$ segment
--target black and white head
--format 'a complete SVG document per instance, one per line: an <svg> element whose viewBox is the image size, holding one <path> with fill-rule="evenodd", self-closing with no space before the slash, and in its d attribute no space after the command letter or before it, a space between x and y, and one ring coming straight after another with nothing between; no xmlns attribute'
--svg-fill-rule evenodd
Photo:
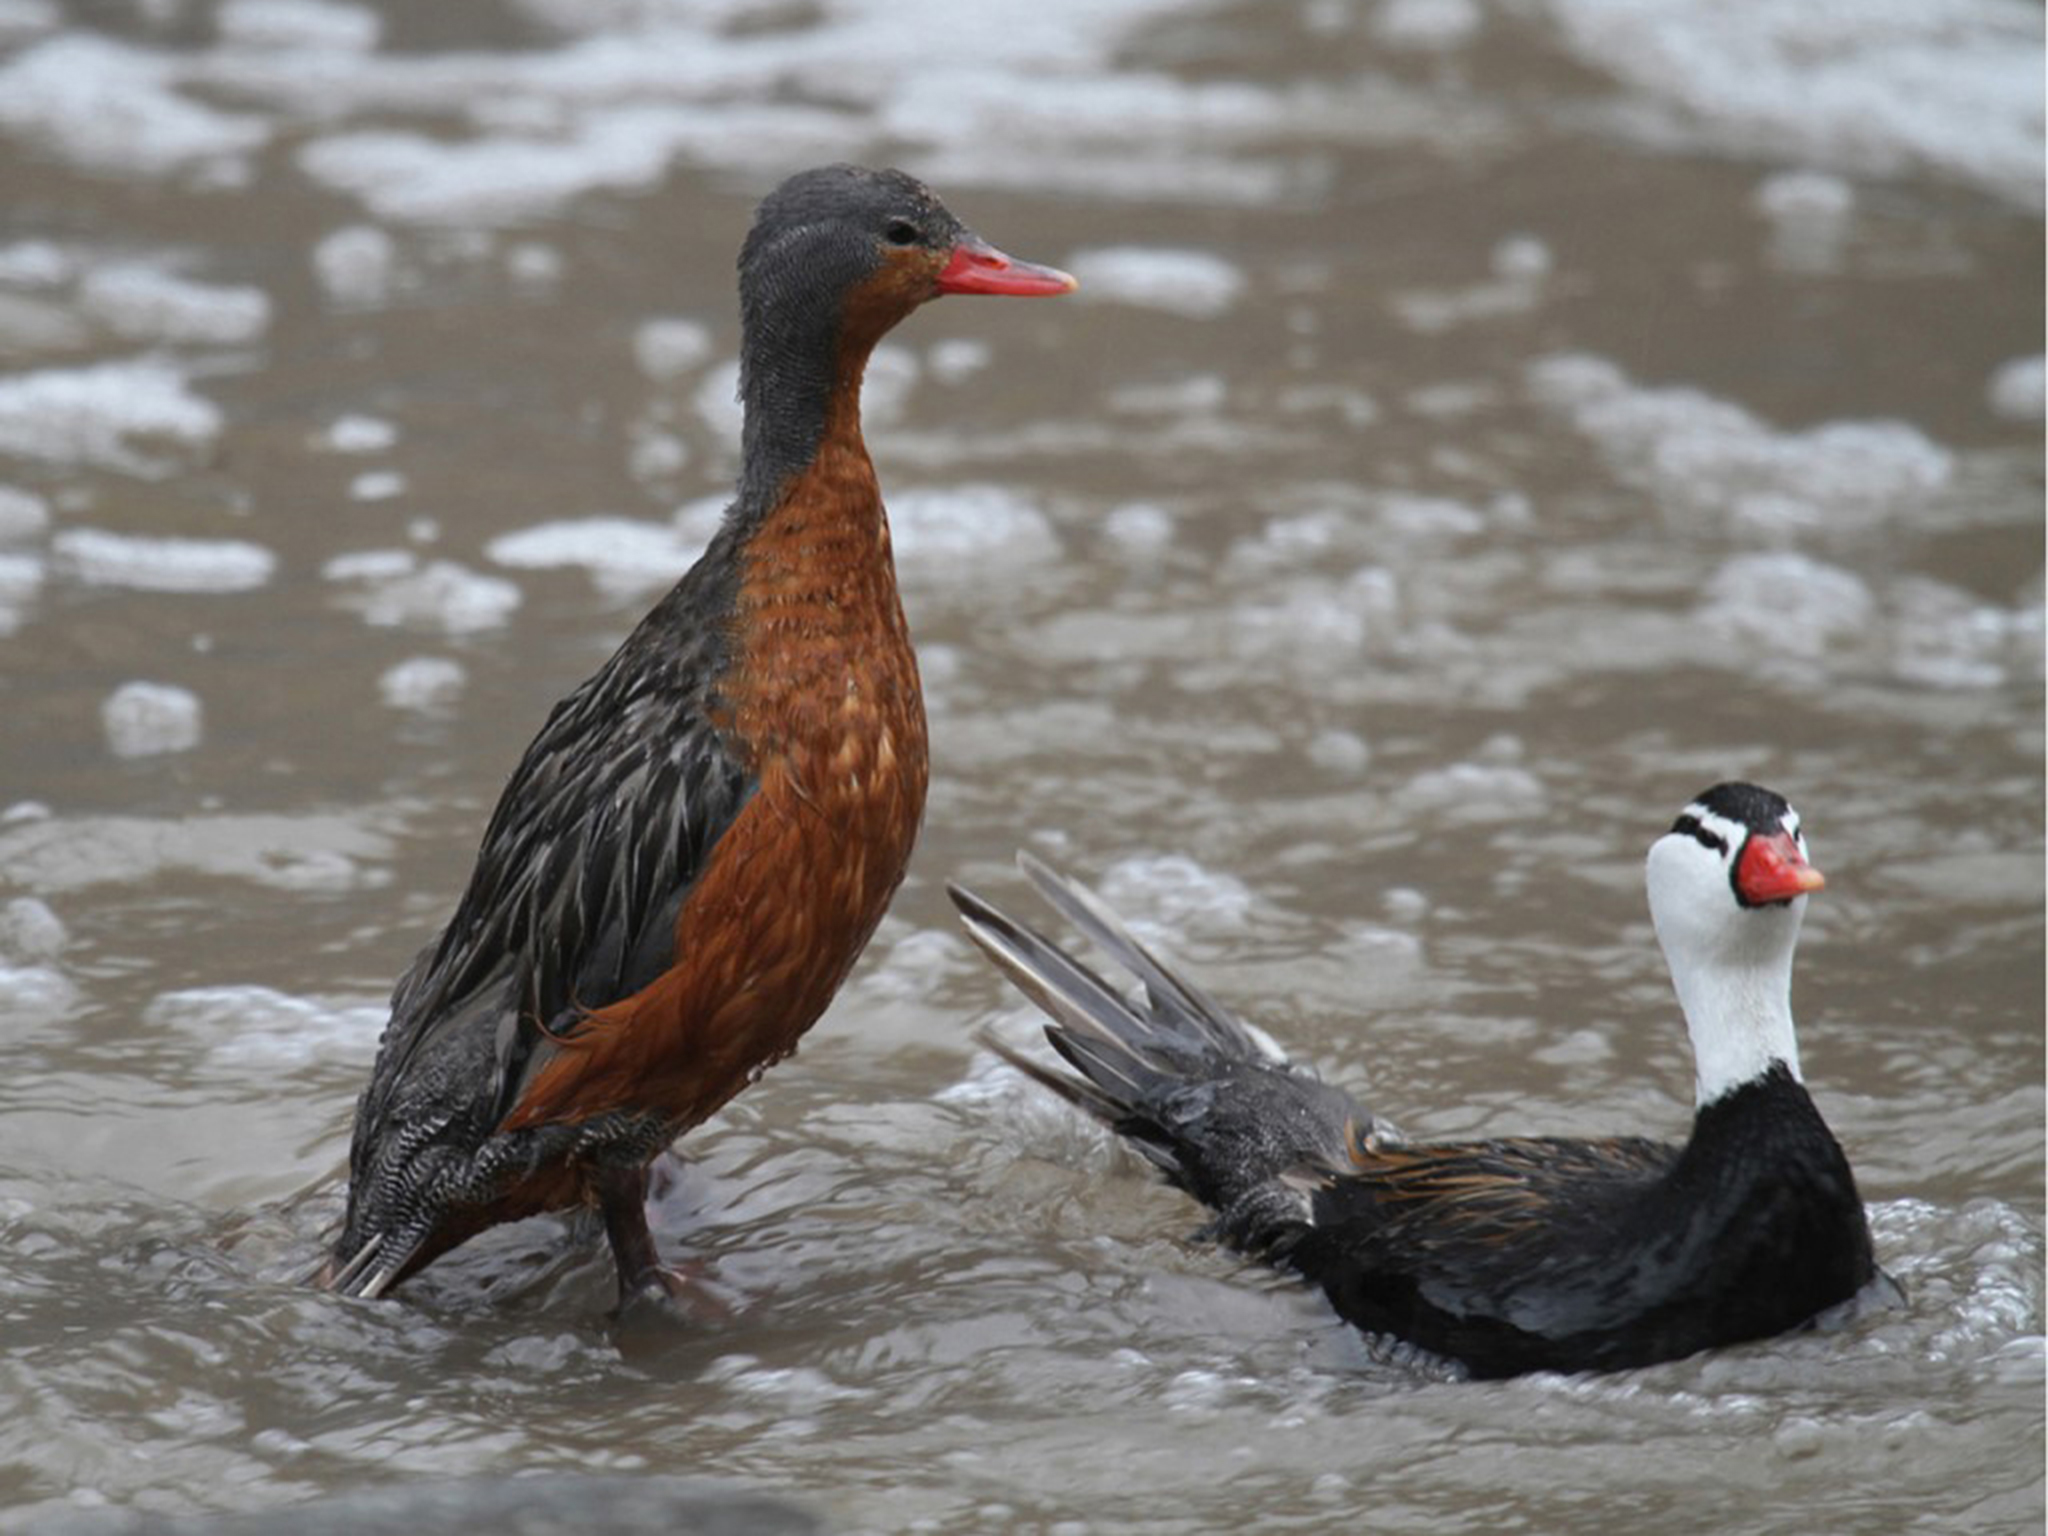
<svg viewBox="0 0 2048 1536"><path fill-rule="evenodd" d="M1694 1046L1700 1105L1710 1103L1780 1063L1797 1079L1799 1066L1789 998L1793 957L1809 894L1824 887L1821 873L1810 862L1797 811L1781 796L1754 784L1720 783L1698 795L1648 853L1646 880L1653 923L1682 1005Z"/></svg>

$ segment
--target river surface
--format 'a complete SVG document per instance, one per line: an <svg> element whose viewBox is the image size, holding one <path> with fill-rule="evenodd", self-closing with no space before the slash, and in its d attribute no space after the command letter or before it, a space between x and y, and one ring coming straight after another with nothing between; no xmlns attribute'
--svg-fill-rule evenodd
<svg viewBox="0 0 2048 1536"><path fill-rule="evenodd" d="M235 1511L533 1473L537 1518L656 1474L789 1503L836 1531L2038 1532L2043 1514L2043 343L2041 10L2000 0L1566 0L1277 3L569 0L0 0L0 1412L0 1530ZM656 1233L731 1300L727 1319L615 1327L602 1241L555 1218L490 1233L378 1305L309 1291L389 983L450 910L501 782L550 703L598 663L708 536L735 470L733 255L756 198L790 169L839 157L906 166L998 245L1081 274L1070 300L934 305L877 356L867 406L932 714L934 786L914 867L864 962L802 1050L690 1139L655 1200ZM1696 789L1739 775L1793 798L1830 885L1812 904L1794 990L1807 1078L1858 1169L1882 1260L1907 1298L1798 1336L1627 1374L1479 1384L1349 1331L1303 1288L1192 1240L1194 1207L974 1044L980 1027L1028 1043L1030 1015L953 926L948 877L1027 910L1018 846L1078 873L1288 1046L1415 1133L1684 1133L1691 1067L1640 891L1641 853Z"/></svg>

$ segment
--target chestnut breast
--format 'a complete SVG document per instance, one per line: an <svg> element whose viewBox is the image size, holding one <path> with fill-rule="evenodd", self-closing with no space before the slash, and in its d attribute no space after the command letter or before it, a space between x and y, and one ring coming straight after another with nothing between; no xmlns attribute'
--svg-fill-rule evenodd
<svg viewBox="0 0 2048 1536"><path fill-rule="evenodd" d="M821 1014L868 940L905 872L922 814L928 775L927 733L916 664L900 602L878 488L855 423L850 432L828 430L817 454L747 542L731 625L734 661L721 687L720 731L747 756L755 791L714 849L677 916L675 965L635 995L593 1012L535 1075L507 1127L584 1117L620 1107L660 1113L682 1130L703 1119L793 1046Z"/></svg>

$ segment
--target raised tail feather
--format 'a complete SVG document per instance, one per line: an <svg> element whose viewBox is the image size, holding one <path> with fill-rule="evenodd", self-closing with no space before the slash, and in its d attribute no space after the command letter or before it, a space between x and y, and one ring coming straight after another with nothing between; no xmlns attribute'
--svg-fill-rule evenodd
<svg viewBox="0 0 2048 1536"><path fill-rule="evenodd" d="M1267 1253L1288 1247L1309 1221L1305 1194L1289 1176L1306 1166L1343 1167L1353 1138L1373 1134L1373 1118L1363 1106L1264 1044L1248 1025L1136 939L1093 893L1022 852L1018 864L1048 902L1142 985L1141 994L1128 996L1051 940L956 884L947 887L970 935L1014 984L1050 1016L1046 1038L1074 1072L1042 1065L991 1039L989 1046L1028 1075L1108 1124L1182 1188L1217 1212L1214 1232L1247 1251Z"/></svg>

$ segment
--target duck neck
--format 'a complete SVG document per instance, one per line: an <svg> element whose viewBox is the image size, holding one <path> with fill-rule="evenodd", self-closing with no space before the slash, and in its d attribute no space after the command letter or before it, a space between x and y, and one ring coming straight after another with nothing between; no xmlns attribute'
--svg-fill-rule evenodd
<svg viewBox="0 0 2048 1536"><path fill-rule="evenodd" d="M1673 967L1673 979L1692 1043L1696 1069L1696 1108L1705 1108L1782 1065L1794 1082L1801 1080L1797 1043L1790 1003L1790 954L1782 965L1707 961Z"/></svg>
<svg viewBox="0 0 2048 1536"><path fill-rule="evenodd" d="M816 461L829 438L837 449L867 462L860 420L860 388L871 345L844 333L836 315L803 310L793 314L748 314L739 388L745 416L742 437L743 469L732 517L751 533L785 499L791 486Z"/></svg>

